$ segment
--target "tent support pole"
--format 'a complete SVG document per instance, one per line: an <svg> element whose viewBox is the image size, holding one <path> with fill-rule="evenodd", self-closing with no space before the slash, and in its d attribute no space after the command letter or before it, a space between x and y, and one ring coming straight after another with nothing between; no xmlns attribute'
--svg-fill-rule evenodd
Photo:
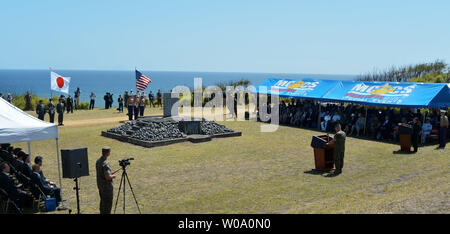
<svg viewBox="0 0 450 234"><path fill-rule="evenodd" d="M58 138L56 138L56 144L57 156L58 170L59 182L60 188L62 191L62 186L61 173L60 162L60 158L59 147Z"/></svg>
<svg viewBox="0 0 450 234"><path fill-rule="evenodd" d="M320 118L321 112L321 103L322 102L318 101L319 108L318 110L318 114L317 127L320 131L321 129L321 121L320 123L321 117Z"/></svg>
<svg viewBox="0 0 450 234"><path fill-rule="evenodd" d="M426 117L427 111L426 113L426 108L423 108L424 112L423 117L423 121L421 126L422 132L422 138L420 142L423 144L426 142L422 142L422 139L424 139L423 136L424 136L423 127L425 123ZM420 109L419 112L420 114Z"/></svg>
<svg viewBox="0 0 450 234"><path fill-rule="evenodd" d="M366 134L366 127L368 119L368 114L367 116L368 112L368 106L365 106L366 111L365 116L364 132L364 137Z"/></svg>
<svg viewBox="0 0 450 234"><path fill-rule="evenodd" d="M30 141L27 142L28 146L28 153L30 156L31 159L31 146Z"/></svg>

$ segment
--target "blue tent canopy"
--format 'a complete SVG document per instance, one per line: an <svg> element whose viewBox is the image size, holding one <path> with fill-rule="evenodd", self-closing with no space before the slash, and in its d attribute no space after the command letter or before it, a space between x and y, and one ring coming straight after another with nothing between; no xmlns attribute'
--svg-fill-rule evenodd
<svg viewBox="0 0 450 234"><path fill-rule="evenodd" d="M336 86L341 81L329 80L325 80L308 78L296 79L297 80L288 79L268 78L259 85L256 88L255 92L262 94L272 95L277 94L281 97L285 97L307 99L321 99L328 91Z"/></svg>
<svg viewBox="0 0 450 234"><path fill-rule="evenodd" d="M322 96L322 101L331 101L356 103L364 105L386 106L407 107L413 107L420 108L422 107L433 108L450 107L450 88L448 84L444 83L423 83L401 82L373 82L351 81L342 81L332 89L326 95Z"/></svg>
<svg viewBox="0 0 450 234"><path fill-rule="evenodd" d="M321 101L356 103L363 105L402 107L429 108L445 108L450 107L450 84L444 83L424 83L402 82L377 82L355 81L342 81L314 79L305 78L296 80L286 79L269 78L256 87L255 92L265 94L275 94L279 91L279 96L284 97L307 99L313 99Z"/></svg>

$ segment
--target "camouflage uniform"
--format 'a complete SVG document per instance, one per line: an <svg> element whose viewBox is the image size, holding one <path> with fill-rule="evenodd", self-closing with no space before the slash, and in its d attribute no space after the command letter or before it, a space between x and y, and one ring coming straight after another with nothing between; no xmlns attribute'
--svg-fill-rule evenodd
<svg viewBox="0 0 450 234"><path fill-rule="evenodd" d="M112 180L108 180L106 179L106 175L111 174L111 169L108 162L105 157L101 156L96 162L96 168L97 184L99 191L100 199L100 214L109 214L111 213L113 198L113 182Z"/></svg>
<svg viewBox="0 0 450 234"><path fill-rule="evenodd" d="M336 171L334 172L339 173L341 172L344 165L345 145L345 143L346 135L344 131L339 131L334 135L334 139L335 143L334 146L334 150L333 154Z"/></svg>

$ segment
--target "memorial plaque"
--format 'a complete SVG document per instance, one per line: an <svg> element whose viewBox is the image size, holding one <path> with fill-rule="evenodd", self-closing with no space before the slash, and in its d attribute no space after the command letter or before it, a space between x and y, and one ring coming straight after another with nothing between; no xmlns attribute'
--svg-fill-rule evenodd
<svg viewBox="0 0 450 234"><path fill-rule="evenodd" d="M176 98L172 98L171 96L171 93L163 93L163 115L164 117L177 116L178 114L178 109L177 107L174 111L174 113L172 113L172 108L175 103L180 99Z"/></svg>

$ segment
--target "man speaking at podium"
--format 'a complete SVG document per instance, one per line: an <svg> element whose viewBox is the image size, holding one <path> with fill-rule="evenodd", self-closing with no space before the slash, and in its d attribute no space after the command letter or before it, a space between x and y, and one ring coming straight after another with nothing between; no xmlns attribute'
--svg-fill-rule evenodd
<svg viewBox="0 0 450 234"><path fill-rule="evenodd" d="M332 143L334 143L334 148L333 155L335 167L334 175L335 174L337 175L342 173L342 169L344 164L345 146L346 134L345 132L341 130L341 126L340 123L336 123L338 124L335 124L335 129L336 133L333 138Z"/></svg>

